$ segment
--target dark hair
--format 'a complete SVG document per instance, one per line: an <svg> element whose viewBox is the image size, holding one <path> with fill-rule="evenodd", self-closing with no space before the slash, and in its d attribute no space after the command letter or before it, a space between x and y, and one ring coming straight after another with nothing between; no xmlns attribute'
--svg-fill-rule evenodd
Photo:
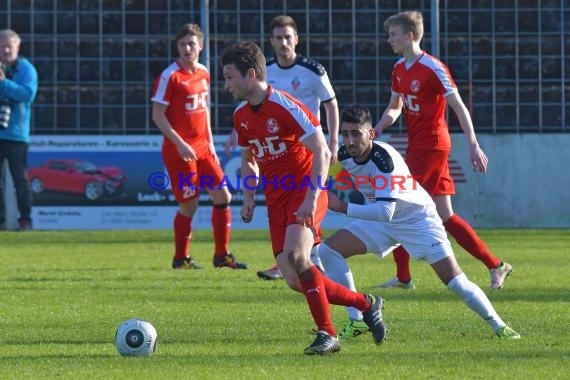
<svg viewBox="0 0 570 380"><path fill-rule="evenodd" d="M341 122L355 123L361 126L368 124L372 127L372 120L370 112L367 108L359 104L354 104L349 106L342 110L341 115Z"/></svg>
<svg viewBox="0 0 570 380"><path fill-rule="evenodd" d="M183 38L187 35L196 36L201 43L204 39L204 35L200 28L197 24L187 23L186 22L177 32L175 38L175 42L177 43Z"/></svg>
<svg viewBox="0 0 570 380"><path fill-rule="evenodd" d="M401 26L404 33L412 32L414 41L420 41L422 37L424 32L423 23L423 18L421 12L417 11L407 11L389 17L383 24L385 31L389 31L389 28L395 26Z"/></svg>
<svg viewBox="0 0 570 380"><path fill-rule="evenodd" d="M238 42L228 46L220 53L219 61L222 66L232 64L235 66L242 76L245 76L249 69L254 69L256 76L259 81L265 81L266 75L266 61L262 51L256 43L245 41L247 42Z"/></svg>
<svg viewBox="0 0 570 380"><path fill-rule="evenodd" d="M285 15L280 15L273 18L270 24L271 35L273 35L273 32L274 28L279 27L290 27L294 29L296 35L297 33L297 27L296 23L292 17Z"/></svg>

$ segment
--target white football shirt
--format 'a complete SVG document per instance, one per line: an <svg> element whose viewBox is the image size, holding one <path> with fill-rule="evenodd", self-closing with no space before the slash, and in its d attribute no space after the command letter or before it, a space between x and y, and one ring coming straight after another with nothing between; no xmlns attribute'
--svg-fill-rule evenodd
<svg viewBox="0 0 570 380"><path fill-rule="evenodd" d="M298 54L296 60L295 64L289 67L280 67L275 57L271 57L267 59L267 81L273 88L287 92L299 100L313 112L320 121L320 104L331 100L335 98L335 94L326 71L323 66L316 61Z"/></svg>
<svg viewBox="0 0 570 380"><path fill-rule="evenodd" d="M349 154L344 145L340 147L338 155L340 162L347 172L351 174L356 188L364 197L367 203L373 203L384 200L397 202L392 222L396 222L416 211L424 211L426 207L436 207L431 197L412 176L402 156L389 144L379 141L374 141L373 150L368 160L364 163L356 163Z"/></svg>
<svg viewBox="0 0 570 380"><path fill-rule="evenodd" d="M427 192L411 177L410 172L401 155L392 147L384 142L374 141L373 151L367 162L359 164L354 161L347 151L344 145L340 147L338 155L340 161L346 170L352 175L354 180L363 183L357 189L364 195L366 203L370 204L382 200L395 200L395 211L390 221L378 221L358 219L350 223L343 228L357 236L366 246L367 252L373 252L383 258L399 243L403 245L411 256L419 260L426 260L430 265L454 254L448 239L441 220L437 213L435 204ZM366 184L364 178L370 180Z"/></svg>

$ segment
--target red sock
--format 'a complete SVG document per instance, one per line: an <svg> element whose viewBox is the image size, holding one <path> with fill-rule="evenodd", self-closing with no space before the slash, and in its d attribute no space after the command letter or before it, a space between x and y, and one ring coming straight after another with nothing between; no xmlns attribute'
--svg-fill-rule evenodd
<svg viewBox="0 0 570 380"><path fill-rule="evenodd" d="M214 205L212 209L212 215L211 220L215 245L215 256L218 257L222 256L229 252L228 244L230 239L231 215L231 211L228 204L223 205Z"/></svg>
<svg viewBox="0 0 570 380"><path fill-rule="evenodd" d="M393 252L393 257L396 264L397 269L397 273L396 275L399 281L404 283L408 283L411 279L410 267L409 265L410 261L410 257L408 253L403 246L398 246Z"/></svg>
<svg viewBox="0 0 570 380"><path fill-rule="evenodd" d="M323 281L326 291L328 302L335 305L350 306L354 307L362 311L367 311L370 307L370 302L365 294L352 291L344 286L333 281L326 277L323 277Z"/></svg>
<svg viewBox="0 0 570 380"><path fill-rule="evenodd" d="M308 304L310 311L317 326L317 331L324 331L330 335L336 337L336 332L330 316L330 307L325 286L323 280L324 277L314 264L311 268L299 275L299 280Z"/></svg>
<svg viewBox="0 0 570 380"><path fill-rule="evenodd" d="M480 239L476 233L468 223L456 214L454 214L443 224L447 231L454 237L458 244L471 254L474 257L481 261L490 269L497 267L502 262L490 252L484 242Z"/></svg>
<svg viewBox="0 0 570 380"><path fill-rule="evenodd" d="M184 215L179 212L178 211L174 219L174 229L175 251L174 260L180 260L185 259L188 255L189 248L191 237L192 225L191 227L192 218Z"/></svg>

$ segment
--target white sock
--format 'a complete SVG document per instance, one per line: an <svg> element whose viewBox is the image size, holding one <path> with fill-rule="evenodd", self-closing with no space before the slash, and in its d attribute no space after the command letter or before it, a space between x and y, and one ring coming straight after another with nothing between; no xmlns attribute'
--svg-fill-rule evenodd
<svg viewBox="0 0 570 380"><path fill-rule="evenodd" d="M500 318L485 293L474 283L470 281L464 273L461 273L451 280L448 284L448 288L461 297L468 306L480 316L492 327L495 332L507 324Z"/></svg>
<svg viewBox="0 0 570 380"><path fill-rule="evenodd" d="M325 275L330 279L354 291L357 291L354 282L353 276L345 258L338 252L332 249L326 244L323 243L319 245L318 252L321 262L325 269ZM361 311L353 307L346 307L348 318L356 320L362 320L363 318Z"/></svg>

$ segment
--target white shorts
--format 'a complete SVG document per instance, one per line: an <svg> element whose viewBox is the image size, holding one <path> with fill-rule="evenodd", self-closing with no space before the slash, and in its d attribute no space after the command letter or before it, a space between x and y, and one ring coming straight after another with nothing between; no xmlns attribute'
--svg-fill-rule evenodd
<svg viewBox="0 0 570 380"><path fill-rule="evenodd" d="M394 219L390 222L383 222L363 220L357 220L342 228L357 236L366 246L367 252L374 253L382 258L386 256L400 243L412 257L418 260L423 260L430 264L437 262L443 259L454 255L445 230L438 216L434 216L424 211L419 213L413 218L407 218L402 223Z"/></svg>

